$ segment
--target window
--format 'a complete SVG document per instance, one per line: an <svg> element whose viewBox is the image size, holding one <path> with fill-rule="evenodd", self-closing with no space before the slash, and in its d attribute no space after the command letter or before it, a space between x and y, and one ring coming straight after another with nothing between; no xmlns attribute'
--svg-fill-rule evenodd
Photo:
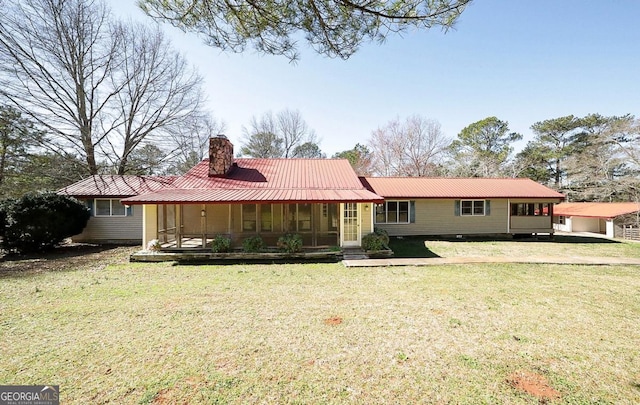
<svg viewBox="0 0 640 405"><path fill-rule="evenodd" d="M550 203L512 203L511 206L511 216L548 216Z"/></svg>
<svg viewBox="0 0 640 405"><path fill-rule="evenodd" d="M558 223L562 225L565 225L565 217L563 216L559 216Z"/></svg>
<svg viewBox="0 0 640 405"><path fill-rule="evenodd" d="M256 226L257 222L256 215L256 204L242 204L242 231L255 231L257 230Z"/></svg>
<svg viewBox="0 0 640 405"><path fill-rule="evenodd" d="M127 216L127 208L117 199L95 199L95 216Z"/></svg>
<svg viewBox="0 0 640 405"><path fill-rule="evenodd" d="M375 223L409 223L411 219L411 205L409 201L386 201L383 203L375 205Z"/></svg>
<svg viewBox="0 0 640 405"><path fill-rule="evenodd" d="M485 216L485 200L461 200L461 210L460 212L462 216Z"/></svg>

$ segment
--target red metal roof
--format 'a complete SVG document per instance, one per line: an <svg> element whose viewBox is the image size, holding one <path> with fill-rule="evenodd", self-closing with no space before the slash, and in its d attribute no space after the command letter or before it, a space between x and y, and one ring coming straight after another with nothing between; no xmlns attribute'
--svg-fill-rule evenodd
<svg viewBox="0 0 640 405"><path fill-rule="evenodd" d="M392 198L423 198L427 199L452 198L464 199L471 198L511 198L564 199L564 195L529 179L523 178L437 178L415 177L367 177L361 179L367 188L373 192L387 199Z"/></svg>
<svg viewBox="0 0 640 405"><path fill-rule="evenodd" d="M158 191L125 199L127 204L160 203L199 203L304 202L381 202L383 198L365 189L346 159L235 159L236 166L224 177L209 177L209 160L204 160L174 182L171 186Z"/></svg>
<svg viewBox="0 0 640 405"><path fill-rule="evenodd" d="M640 204L631 202L614 203L602 202L577 202L573 203L564 203L556 205L553 210L553 216L569 216L584 217L605 218L610 219L615 217L640 211Z"/></svg>
<svg viewBox="0 0 640 405"><path fill-rule="evenodd" d="M127 197L159 190L170 185L176 178L176 176L147 176L125 175L95 175L56 191L60 194L68 195L76 197Z"/></svg>

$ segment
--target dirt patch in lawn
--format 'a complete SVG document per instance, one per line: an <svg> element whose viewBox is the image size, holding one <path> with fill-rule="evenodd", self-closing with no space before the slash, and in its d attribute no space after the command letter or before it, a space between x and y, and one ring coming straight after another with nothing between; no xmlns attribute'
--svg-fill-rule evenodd
<svg viewBox="0 0 640 405"><path fill-rule="evenodd" d="M325 325L336 326L342 323L343 321L344 320L340 317L336 316L332 317L331 317L324 320Z"/></svg>
<svg viewBox="0 0 640 405"><path fill-rule="evenodd" d="M559 399L561 396L560 392L559 392L550 386L545 377L535 373L523 371L517 371L510 375L507 381L510 385L516 389L527 393L539 399L540 403L546 403L553 400Z"/></svg>
<svg viewBox="0 0 640 405"><path fill-rule="evenodd" d="M67 271L80 269L87 270L99 270L112 263L127 263L129 255L139 249L140 247L70 243L58 247L51 251L24 255L10 254L0 254L0 278L23 276L54 271Z"/></svg>
<svg viewBox="0 0 640 405"><path fill-rule="evenodd" d="M196 376L192 376L177 382L173 387L161 389L153 399L153 404L157 405L174 404L178 403L182 404L186 404L203 401L200 397L202 390L207 388L209 384L204 378Z"/></svg>

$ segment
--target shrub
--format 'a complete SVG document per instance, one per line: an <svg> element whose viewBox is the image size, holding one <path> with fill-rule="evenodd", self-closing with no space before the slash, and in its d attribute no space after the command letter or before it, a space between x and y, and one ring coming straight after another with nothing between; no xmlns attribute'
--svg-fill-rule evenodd
<svg viewBox="0 0 640 405"><path fill-rule="evenodd" d="M220 253L229 252L231 247L231 238L222 235L218 235L212 240L211 245L213 253Z"/></svg>
<svg viewBox="0 0 640 405"><path fill-rule="evenodd" d="M11 206L15 203L15 199L0 200L0 238L4 238L6 228L8 224L8 217Z"/></svg>
<svg viewBox="0 0 640 405"><path fill-rule="evenodd" d="M68 237L81 233L90 217L90 212L86 206L73 198L53 193L29 193L14 201L4 203L4 223L2 246L7 249L22 253L49 250L53 248Z"/></svg>
<svg viewBox="0 0 640 405"><path fill-rule="evenodd" d="M385 248L388 248L389 242L390 240L388 232L384 229L380 228L374 228L374 233L380 237L382 241Z"/></svg>
<svg viewBox="0 0 640 405"><path fill-rule="evenodd" d="M382 250L384 247L383 238L375 233L370 233L363 236L362 239L362 247L367 251L373 251Z"/></svg>
<svg viewBox="0 0 640 405"><path fill-rule="evenodd" d="M243 250L250 253L259 252L264 247L264 243L262 238L261 237L256 235L245 239L243 241Z"/></svg>
<svg viewBox="0 0 640 405"><path fill-rule="evenodd" d="M300 252L302 249L303 241L301 235L297 234L286 234L278 239L277 245L279 249L285 252L289 253L293 253Z"/></svg>

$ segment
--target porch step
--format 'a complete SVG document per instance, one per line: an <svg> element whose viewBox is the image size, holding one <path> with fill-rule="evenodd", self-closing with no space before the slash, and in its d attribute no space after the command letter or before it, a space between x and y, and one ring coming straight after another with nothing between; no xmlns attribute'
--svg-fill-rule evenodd
<svg viewBox="0 0 640 405"><path fill-rule="evenodd" d="M344 249L343 252L343 260L358 260L367 259L369 258L365 251L360 248L350 248L348 249Z"/></svg>

